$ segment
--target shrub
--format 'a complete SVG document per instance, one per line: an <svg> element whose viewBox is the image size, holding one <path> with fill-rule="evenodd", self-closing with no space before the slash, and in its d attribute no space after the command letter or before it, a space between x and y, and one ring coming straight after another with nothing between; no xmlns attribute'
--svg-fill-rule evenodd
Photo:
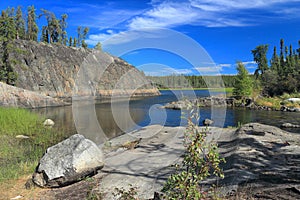
<svg viewBox="0 0 300 200"><path fill-rule="evenodd" d="M198 110L197 106L193 107L191 102L187 103L190 113L187 119L188 121L188 125L185 132L184 143L186 148L186 152L184 155L183 160L180 166L177 166L177 172L169 177L162 191L165 193L165 199L178 199L187 200L207 198L209 195L209 193L203 189L201 183L213 174L217 177L224 178L223 172L219 165L226 160L221 158L218 152L218 148L216 144L210 142L206 142L207 130L203 131L200 131L198 125L199 117Z"/></svg>

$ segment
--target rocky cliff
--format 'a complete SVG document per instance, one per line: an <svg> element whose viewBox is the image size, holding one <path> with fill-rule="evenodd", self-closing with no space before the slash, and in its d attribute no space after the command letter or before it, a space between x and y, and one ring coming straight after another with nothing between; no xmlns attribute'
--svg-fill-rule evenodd
<svg viewBox="0 0 300 200"><path fill-rule="evenodd" d="M147 80L143 74L131 65L119 58L110 55L101 51L79 48L67 47L57 44L53 45L29 41L17 40L13 42L13 48L9 50L9 61L18 76L15 86L27 90L37 92L44 95L56 98L67 98L75 96L83 96L108 97L112 95L122 96L124 95L139 96L158 95L159 91Z"/></svg>
<svg viewBox="0 0 300 200"><path fill-rule="evenodd" d="M68 104L58 99L47 96L36 92L30 91L12 86L0 82L0 106L11 107L36 108L42 107L59 106L66 105Z"/></svg>

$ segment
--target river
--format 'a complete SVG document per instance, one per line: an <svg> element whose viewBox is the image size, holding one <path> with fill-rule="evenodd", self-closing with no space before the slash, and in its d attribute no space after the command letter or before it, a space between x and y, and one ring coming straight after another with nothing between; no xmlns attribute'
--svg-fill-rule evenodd
<svg viewBox="0 0 300 200"><path fill-rule="evenodd" d="M57 128L62 130L69 135L78 132L90 132L88 137L94 140L93 131L97 133L99 126L107 138L113 138L125 132L131 131L152 124L160 124L166 126L174 126L185 125L186 121L180 117L182 114L180 110L172 110L160 108L165 104L186 97L192 98L199 97L204 97L212 95L219 95L219 92L210 92L207 90L177 90L173 91L169 90L163 90L160 96L140 98L131 99L130 101L123 100L119 100L112 102L108 100L95 101L87 103L76 103L81 106L70 106L35 109L34 111L47 118L53 119ZM268 111L263 111L251 110L240 108L200 108L200 122L206 118L213 118L216 126L226 127L231 126L236 126L250 122L258 122L279 127L283 123L288 122L296 124L300 124L300 113L292 112ZM291 131L300 133L300 129L289 129ZM73 113L77 113L75 117L75 124ZM97 142L104 140L102 139L96 139Z"/></svg>

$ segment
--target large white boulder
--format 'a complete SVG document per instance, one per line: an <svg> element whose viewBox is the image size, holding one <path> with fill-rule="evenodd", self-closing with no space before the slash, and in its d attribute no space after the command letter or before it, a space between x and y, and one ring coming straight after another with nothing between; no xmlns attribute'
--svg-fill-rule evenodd
<svg viewBox="0 0 300 200"><path fill-rule="evenodd" d="M293 103L300 103L300 98L290 98L286 100L289 101Z"/></svg>
<svg viewBox="0 0 300 200"><path fill-rule="evenodd" d="M102 152L95 143L81 135L76 134L61 142L51 147L49 147L44 155L41 159L35 173L33 175L33 182L39 186L44 187L58 187L67 185L75 182L87 176L93 175L100 169L104 166L103 160L103 156Z"/></svg>

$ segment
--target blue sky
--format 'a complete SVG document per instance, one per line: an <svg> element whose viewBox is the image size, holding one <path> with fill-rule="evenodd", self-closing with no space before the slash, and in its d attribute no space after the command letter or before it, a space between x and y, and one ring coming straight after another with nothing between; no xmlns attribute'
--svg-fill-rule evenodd
<svg viewBox="0 0 300 200"><path fill-rule="evenodd" d="M279 46L279 38L284 38L286 45L292 44L294 48L298 48L298 40L300 40L300 0L231 0L126 0L107 0L97 1L93 0L81 1L77 0L71 1L67 0L61 1L35 1L31 0L23 1L0 1L0 7L4 9L9 6L22 5L23 9L32 4L37 8L37 13L42 8L52 11L58 16L64 13L68 14L68 35L76 35L76 29L78 25L91 27L87 40L91 48L99 41L104 43L113 36L127 33L131 31L146 28L155 28L170 29L181 33L194 40L203 47L215 63L214 67L222 74L236 74L235 65L236 61L244 62L249 71L253 72L256 67L251 52L259 44L269 44L269 58L275 45ZM185 57L159 49L143 48L121 55L125 60L143 70L148 74L157 75L165 75L173 72L184 74L194 73L198 66L194 66ZM104 51L109 49L104 44ZM207 65L206 69L213 66ZM39 24L44 23L41 19Z"/></svg>

